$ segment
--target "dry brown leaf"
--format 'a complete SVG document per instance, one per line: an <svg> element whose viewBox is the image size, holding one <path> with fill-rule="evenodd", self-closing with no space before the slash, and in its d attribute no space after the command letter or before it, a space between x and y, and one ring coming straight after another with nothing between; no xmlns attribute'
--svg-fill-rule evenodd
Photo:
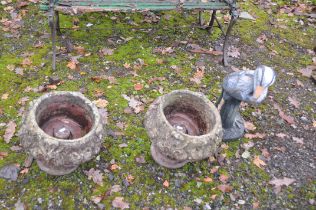
<svg viewBox="0 0 316 210"><path fill-rule="evenodd" d="M175 65L171 65L170 68L174 70L176 74L180 74L182 72L181 68Z"/></svg>
<svg viewBox="0 0 316 210"><path fill-rule="evenodd" d="M166 189L167 188L169 187L169 183L166 179L163 183L163 185Z"/></svg>
<svg viewBox="0 0 316 210"><path fill-rule="evenodd" d="M229 185L225 184L223 184L216 187L218 188L218 189L224 193L227 192L231 192L233 188Z"/></svg>
<svg viewBox="0 0 316 210"><path fill-rule="evenodd" d="M55 90L57 89L57 85L46 85L47 90L48 89Z"/></svg>
<svg viewBox="0 0 316 210"><path fill-rule="evenodd" d="M72 70L76 70L77 68L77 64L79 64L78 60L73 58L68 62L67 67L70 68Z"/></svg>
<svg viewBox="0 0 316 210"><path fill-rule="evenodd" d="M262 168L262 166L266 166L266 163L262 160L261 160L259 156L255 156L254 160L253 161L253 162L257 167Z"/></svg>
<svg viewBox="0 0 316 210"><path fill-rule="evenodd" d="M290 137L286 134L282 133L278 133L277 135L276 133L276 136L283 139L283 138L288 137Z"/></svg>
<svg viewBox="0 0 316 210"><path fill-rule="evenodd" d="M116 164L112 164L110 167L111 172L112 171L118 170L121 168Z"/></svg>
<svg viewBox="0 0 316 210"><path fill-rule="evenodd" d="M256 128L256 127L252 122L246 121L244 123L245 128L250 131L254 131Z"/></svg>
<svg viewBox="0 0 316 210"><path fill-rule="evenodd" d="M97 83L99 83L105 78L103 78L99 76L95 76L91 77L91 80Z"/></svg>
<svg viewBox="0 0 316 210"><path fill-rule="evenodd" d="M133 109L133 111L137 114L142 111L144 110L144 108L143 103L135 99L134 96L130 96L130 97L124 94L123 95L122 94L123 98L127 100L128 102L129 107Z"/></svg>
<svg viewBox="0 0 316 210"><path fill-rule="evenodd" d="M136 156L135 160L137 163L141 163L142 164L146 163L145 157L142 155L137 157Z"/></svg>
<svg viewBox="0 0 316 210"><path fill-rule="evenodd" d="M209 177L205 177L207 178L203 178L205 179L203 180L205 183L209 183L213 182L213 179Z"/></svg>
<svg viewBox="0 0 316 210"><path fill-rule="evenodd" d="M125 199L122 197L115 197L115 198L112 202L112 206L115 208L124 209L128 209L129 207L129 203L122 201Z"/></svg>
<svg viewBox="0 0 316 210"><path fill-rule="evenodd" d="M19 174L27 174L29 172L29 168L25 168L19 172L21 173Z"/></svg>
<svg viewBox="0 0 316 210"><path fill-rule="evenodd" d="M114 50L112 50L114 49L104 48L100 50L100 53L103 55L113 55Z"/></svg>
<svg viewBox="0 0 316 210"><path fill-rule="evenodd" d="M85 55L85 48L81 46L75 46L74 48L78 54L83 55Z"/></svg>
<svg viewBox="0 0 316 210"><path fill-rule="evenodd" d="M299 144L304 144L304 139L303 138L293 137L292 136L293 141Z"/></svg>
<svg viewBox="0 0 316 210"><path fill-rule="evenodd" d="M94 168L92 168L88 171L84 171L84 172L88 177L89 181L90 180L92 179L94 183L99 184L97 185L103 186L103 176L100 170L97 169L96 171Z"/></svg>
<svg viewBox="0 0 316 210"><path fill-rule="evenodd" d="M155 78L151 78L148 80L148 84L150 84L156 81L163 81L167 78L163 77L153 77Z"/></svg>
<svg viewBox="0 0 316 210"><path fill-rule="evenodd" d="M310 66L306 66L308 67L299 70L300 73L304 76L309 78L310 77L311 77L313 71L316 70L316 66L312 65Z"/></svg>
<svg viewBox="0 0 316 210"><path fill-rule="evenodd" d="M227 54L228 56L236 58L239 58L240 55L239 48L237 48L233 46L229 47Z"/></svg>
<svg viewBox="0 0 316 210"><path fill-rule="evenodd" d="M21 64L21 65L25 67L25 66L29 66L33 63L32 62L29 58L25 58L25 60L24 58Z"/></svg>
<svg viewBox="0 0 316 210"><path fill-rule="evenodd" d="M262 150L261 148L262 155L266 158L270 158L271 154L270 156L270 153L269 153L267 148L263 148Z"/></svg>
<svg viewBox="0 0 316 210"><path fill-rule="evenodd" d="M261 139L265 138L266 134L260 133L250 134L248 133L244 135L245 138L252 139Z"/></svg>
<svg viewBox="0 0 316 210"><path fill-rule="evenodd" d="M261 34L256 40L258 43L263 44L264 42L268 40L265 34Z"/></svg>
<svg viewBox="0 0 316 210"><path fill-rule="evenodd" d="M128 69L132 66L128 63L125 63L123 64L124 68Z"/></svg>
<svg viewBox="0 0 316 210"><path fill-rule="evenodd" d="M296 108L299 108L300 104L300 102L294 97L288 97L289 102Z"/></svg>
<svg viewBox="0 0 316 210"><path fill-rule="evenodd" d="M255 201L257 202L253 202L252 206L254 210L255 209L257 209L261 206L260 205L259 201Z"/></svg>
<svg viewBox="0 0 316 210"><path fill-rule="evenodd" d="M128 182L128 183L132 184L135 178L135 177L130 174L126 177L126 179Z"/></svg>
<svg viewBox="0 0 316 210"><path fill-rule="evenodd" d="M93 196L92 195L91 200L96 204L100 203L100 202L103 198L103 196Z"/></svg>
<svg viewBox="0 0 316 210"><path fill-rule="evenodd" d="M16 127L16 123L14 121L10 121L7 125L7 127L5 131L5 133L3 137L5 142L8 143L9 143L11 139L14 135Z"/></svg>
<svg viewBox="0 0 316 210"><path fill-rule="evenodd" d="M1 98L3 100L4 100L8 99L9 95L10 94L6 93L2 95Z"/></svg>
<svg viewBox="0 0 316 210"><path fill-rule="evenodd" d="M210 172L213 174L217 172L219 167L217 166L213 166L215 167L211 168Z"/></svg>
<svg viewBox="0 0 316 210"><path fill-rule="evenodd" d="M197 84L201 84L201 80L203 79L205 71L205 69L204 71L205 67L203 69L202 67L198 67L196 72L194 74L193 78L190 78L190 81L195 83Z"/></svg>
<svg viewBox="0 0 316 210"><path fill-rule="evenodd" d="M291 178L283 177L285 178L277 179L275 178L269 182L269 184L274 185L274 191L277 195L281 190L281 187L284 186L288 186L295 182L296 180Z"/></svg>
<svg viewBox="0 0 316 210"><path fill-rule="evenodd" d="M99 99L92 102L99 108L104 108L108 105L108 101L104 99Z"/></svg>
<svg viewBox="0 0 316 210"><path fill-rule="evenodd" d="M6 157L8 156L8 152L0 152L0 160L1 160Z"/></svg>
<svg viewBox="0 0 316 210"><path fill-rule="evenodd" d="M139 83L135 83L137 84L134 84L134 88L137 92L138 91L143 89L143 84Z"/></svg>
<svg viewBox="0 0 316 210"><path fill-rule="evenodd" d="M229 177L230 176L224 175L226 174L221 174L219 178L219 179L222 183L226 183Z"/></svg>

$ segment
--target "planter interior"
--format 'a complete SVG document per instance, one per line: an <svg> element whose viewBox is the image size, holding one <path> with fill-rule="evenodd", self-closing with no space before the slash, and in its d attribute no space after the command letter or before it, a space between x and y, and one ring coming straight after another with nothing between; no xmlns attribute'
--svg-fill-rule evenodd
<svg viewBox="0 0 316 210"><path fill-rule="evenodd" d="M172 127L173 127L178 131L188 135L195 136L200 136L208 133L212 128L212 124L216 122L214 122L215 117L213 117L207 104L199 97L188 94L182 94L180 95L176 94L170 97L166 97L163 106L163 113L166 119Z"/></svg>
<svg viewBox="0 0 316 210"><path fill-rule="evenodd" d="M88 133L91 130L94 117L91 108L87 106L83 107L84 102L81 98L70 95L61 95L57 96L54 96L47 98L40 103L36 111L36 119L37 123L42 130L47 134L55 138L62 139L77 139L82 137Z"/></svg>

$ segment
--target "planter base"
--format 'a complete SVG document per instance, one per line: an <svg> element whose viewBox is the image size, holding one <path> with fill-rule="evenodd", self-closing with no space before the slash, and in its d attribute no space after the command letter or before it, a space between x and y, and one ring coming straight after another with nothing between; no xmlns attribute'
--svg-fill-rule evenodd
<svg viewBox="0 0 316 210"><path fill-rule="evenodd" d="M50 167L49 167L44 163L38 160L36 160L37 163L40 169L46 172L51 175L64 175L69 174L76 170L78 166L68 168L58 169L53 169Z"/></svg>
<svg viewBox="0 0 316 210"><path fill-rule="evenodd" d="M180 161L168 158L160 152L160 150L152 144L151 145L151 154L153 158L158 164L167 168L174 169L183 167L189 161Z"/></svg>

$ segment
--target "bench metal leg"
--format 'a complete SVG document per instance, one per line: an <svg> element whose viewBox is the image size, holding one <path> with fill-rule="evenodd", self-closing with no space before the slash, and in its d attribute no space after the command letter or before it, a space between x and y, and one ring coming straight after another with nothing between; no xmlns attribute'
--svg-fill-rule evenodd
<svg viewBox="0 0 316 210"><path fill-rule="evenodd" d="M56 27L57 35L60 36L62 34L60 28L59 13L58 11L55 11L56 23Z"/></svg>
<svg viewBox="0 0 316 210"><path fill-rule="evenodd" d="M49 7L49 25L51 29L52 45L53 54L52 57L52 68L54 72L56 68L56 25L54 9L54 0L50 0Z"/></svg>
<svg viewBox="0 0 316 210"><path fill-rule="evenodd" d="M227 47L229 36L231 32L232 28L236 22L238 17L238 15L237 10L233 8L231 11L231 20L229 24L228 28L226 32L223 48L223 62L224 66L228 66L227 55Z"/></svg>
<svg viewBox="0 0 316 210"><path fill-rule="evenodd" d="M213 10L212 14L211 19L208 25L209 27L208 28L208 32L211 33L212 31L212 29L214 24L214 20L217 19L216 16L216 10Z"/></svg>

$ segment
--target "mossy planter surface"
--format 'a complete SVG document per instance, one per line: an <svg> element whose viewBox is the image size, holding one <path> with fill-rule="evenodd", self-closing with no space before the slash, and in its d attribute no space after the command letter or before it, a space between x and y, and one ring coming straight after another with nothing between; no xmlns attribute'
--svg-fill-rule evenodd
<svg viewBox="0 0 316 210"><path fill-rule="evenodd" d="M219 113L215 106L202 94L186 90L177 90L169 93L156 99L150 107L146 114L144 123L152 142L151 149L151 153L154 160L159 164L168 168L179 168L183 166L187 163L204 159L214 154L222 139L223 132L222 131L221 121Z"/></svg>
<svg viewBox="0 0 316 210"><path fill-rule="evenodd" d="M49 174L54 175L62 175L70 173L76 169L80 164L93 158L99 151L102 144L102 140L104 132L100 116L98 110L93 103L86 98L79 92L73 92L59 91L45 94L31 103L28 112L24 115L19 133L20 140L23 147L31 156L35 158L40 168Z"/></svg>

